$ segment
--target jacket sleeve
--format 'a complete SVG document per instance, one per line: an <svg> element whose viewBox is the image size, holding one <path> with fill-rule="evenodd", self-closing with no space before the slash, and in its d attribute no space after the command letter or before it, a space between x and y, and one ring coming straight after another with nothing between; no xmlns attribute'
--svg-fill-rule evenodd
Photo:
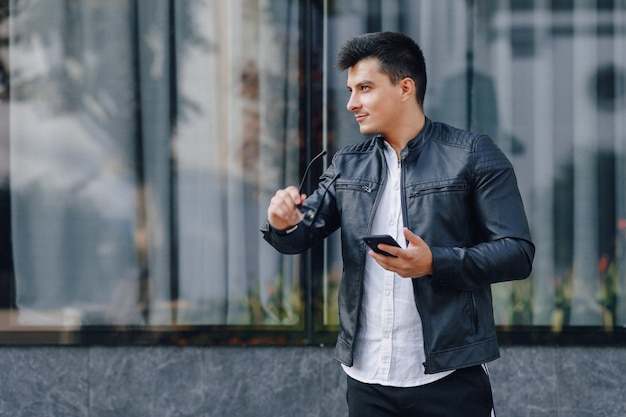
<svg viewBox="0 0 626 417"><path fill-rule="evenodd" d="M432 284L436 286L446 286L464 290L470 290L497 282L523 279L529 277L531 271L535 248L531 240L529 228L513 167L501 150L486 136L482 136L476 141L472 154L472 193L470 199L473 216L474 243L468 247L432 247L433 261Z"/></svg>

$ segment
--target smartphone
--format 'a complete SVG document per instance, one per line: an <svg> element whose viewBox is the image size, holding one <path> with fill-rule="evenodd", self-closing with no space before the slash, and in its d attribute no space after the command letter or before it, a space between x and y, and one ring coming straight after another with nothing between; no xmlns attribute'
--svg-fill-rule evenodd
<svg viewBox="0 0 626 417"><path fill-rule="evenodd" d="M374 251L378 253L382 254L386 256L397 257L389 253L378 248L378 244L382 243L393 246L400 247L400 245L389 235L370 235L372 236L367 236L363 238L364 242Z"/></svg>

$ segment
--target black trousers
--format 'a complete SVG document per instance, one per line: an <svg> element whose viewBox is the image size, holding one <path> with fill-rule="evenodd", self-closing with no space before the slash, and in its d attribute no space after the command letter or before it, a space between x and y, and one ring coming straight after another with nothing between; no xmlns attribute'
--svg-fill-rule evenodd
<svg viewBox="0 0 626 417"><path fill-rule="evenodd" d="M347 396L350 417L492 417L493 401L491 387L488 375L481 365L457 370L451 374L433 383L416 387L402 388L363 383L348 377Z"/></svg>

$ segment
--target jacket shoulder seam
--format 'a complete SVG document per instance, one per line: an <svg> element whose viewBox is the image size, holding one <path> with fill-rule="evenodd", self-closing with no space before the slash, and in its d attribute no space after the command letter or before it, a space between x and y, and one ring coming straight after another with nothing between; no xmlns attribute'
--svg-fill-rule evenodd
<svg viewBox="0 0 626 417"><path fill-rule="evenodd" d="M354 144L348 145L341 149L336 153L336 156L341 156L349 154L360 153L367 153L372 151L377 145L377 139L378 138L374 137Z"/></svg>

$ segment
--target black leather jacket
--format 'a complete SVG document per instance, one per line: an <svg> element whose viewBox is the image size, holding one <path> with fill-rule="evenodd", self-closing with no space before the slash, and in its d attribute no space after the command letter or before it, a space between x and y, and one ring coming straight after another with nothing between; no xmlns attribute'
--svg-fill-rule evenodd
<svg viewBox="0 0 626 417"><path fill-rule="evenodd" d="M423 323L426 374L466 367L487 362L499 357L493 314L491 284L502 281L523 279L529 276L534 255L534 248L512 165L489 137L454 128L445 124L427 121L424 128L402 151L402 207L405 226L418 235L430 246L433 257L433 275L412 279L416 305ZM358 329L365 259L367 248L361 239L369 233L381 190L386 179L386 164L381 136L346 147L335 154L316 191L304 203L305 218L292 233L285 234L266 225L261 229L266 240L282 253L300 253L341 227L343 274L339 295L340 330L334 356L345 365L352 366L355 336Z"/></svg>

